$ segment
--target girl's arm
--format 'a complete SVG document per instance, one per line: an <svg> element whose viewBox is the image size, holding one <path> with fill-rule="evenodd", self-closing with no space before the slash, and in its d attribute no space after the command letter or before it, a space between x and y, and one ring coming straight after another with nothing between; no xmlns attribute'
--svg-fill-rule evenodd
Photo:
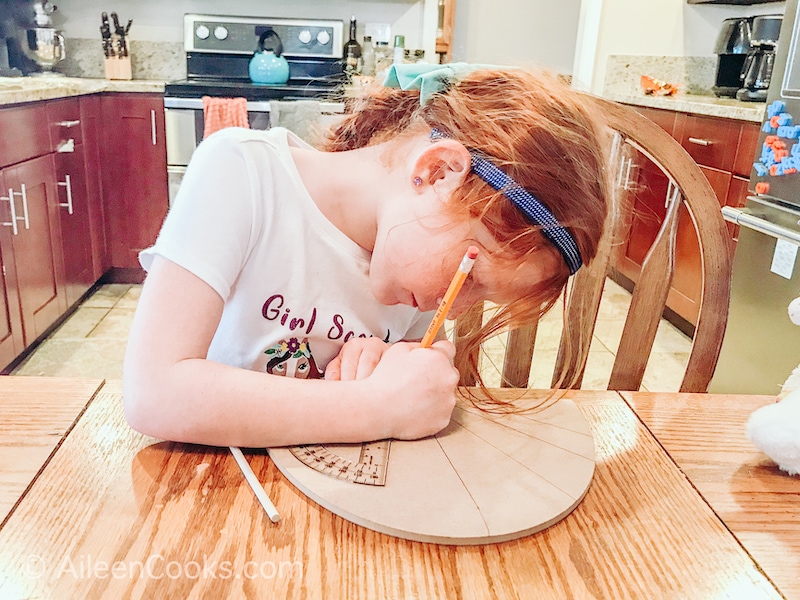
<svg viewBox="0 0 800 600"><path fill-rule="evenodd" d="M187 270L157 255L144 285L130 335L124 366L124 405L128 421L135 430L158 438L207 445L257 447L329 442L356 442L387 438L415 439L436 433L448 424L454 404L458 375L452 364L454 350L450 342L438 342L433 349L422 349L416 344L399 343L384 351L379 362L367 378L348 381L302 380L255 372L210 361L205 358L222 313L223 301L211 287Z"/></svg>

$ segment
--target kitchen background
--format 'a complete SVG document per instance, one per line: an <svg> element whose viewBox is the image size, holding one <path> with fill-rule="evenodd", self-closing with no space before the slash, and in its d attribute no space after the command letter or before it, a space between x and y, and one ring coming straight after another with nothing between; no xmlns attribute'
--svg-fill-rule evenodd
<svg viewBox="0 0 800 600"><path fill-rule="evenodd" d="M663 79L675 72L683 75L689 68L702 74L691 74L692 85L712 87L714 63L713 45L723 19L732 17L784 13L785 1L743 6L723 4L688 4L683 0L566 0L457 0L451 60L516 65L540 64L573 76L575 86L598 93L603 92L609 55L670 57L656 64L664 73L649 73ZM56 27L63 29L68 42L67 59L57 69L72 76L103 77L99 37L100 13L117 11L121 18L135 20L130 34L135 79L180 79L185 69L182 54L182 17L184 13L230 14L278 17L298 17L348 20L352 14L358 18L360 42L365 22L390 23L392 32L406 36L406 48L425 48L427 61L434 61L438 0L325 0L296 0L290 3L274 0L240 0L234 5L211 0L177 0L169 3L158 0L117 1L101 0L59 0L53 18ZM30 14L31 0L0 0L0 8L6 14Z"/></svg>

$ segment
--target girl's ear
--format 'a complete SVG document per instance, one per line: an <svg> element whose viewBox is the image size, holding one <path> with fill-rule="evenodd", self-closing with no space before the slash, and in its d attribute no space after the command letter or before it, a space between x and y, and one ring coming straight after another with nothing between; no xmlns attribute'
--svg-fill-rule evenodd
<svg viewBox="0 0 800 600"><path fill-rule="evenodd" d="M420 189L429 185L446 192L451 192L462 184L471 169L471 158L469 152L465 146L459 142L449 139L443 139L424 149L415 162L412 177L413 182L421 181Z"/></svg>

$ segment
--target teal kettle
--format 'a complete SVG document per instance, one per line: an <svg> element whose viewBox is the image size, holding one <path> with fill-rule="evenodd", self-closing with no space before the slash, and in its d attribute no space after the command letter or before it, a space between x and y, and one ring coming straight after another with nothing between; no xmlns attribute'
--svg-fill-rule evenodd
<svg viewBox="0 0 800 600"><path fill-rule="evenodd" d="M283 46L279 36L272 28L268 28L259 36L258 49L249 62L249 77L253 83L272 85L283 85L288 81L290 69L287 59L282 56Z"/></svg>

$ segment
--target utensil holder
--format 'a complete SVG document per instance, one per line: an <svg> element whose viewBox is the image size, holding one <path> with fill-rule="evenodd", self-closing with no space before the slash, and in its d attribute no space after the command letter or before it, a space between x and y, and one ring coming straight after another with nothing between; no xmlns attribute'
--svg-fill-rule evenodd
<svg viewBox="0 0 800 600"><path fill-rule="evenodd" d="M131 61L129 56L124 57L109 57L105 58L105 75L107 79L116 80L132 80Z"/></svg>

